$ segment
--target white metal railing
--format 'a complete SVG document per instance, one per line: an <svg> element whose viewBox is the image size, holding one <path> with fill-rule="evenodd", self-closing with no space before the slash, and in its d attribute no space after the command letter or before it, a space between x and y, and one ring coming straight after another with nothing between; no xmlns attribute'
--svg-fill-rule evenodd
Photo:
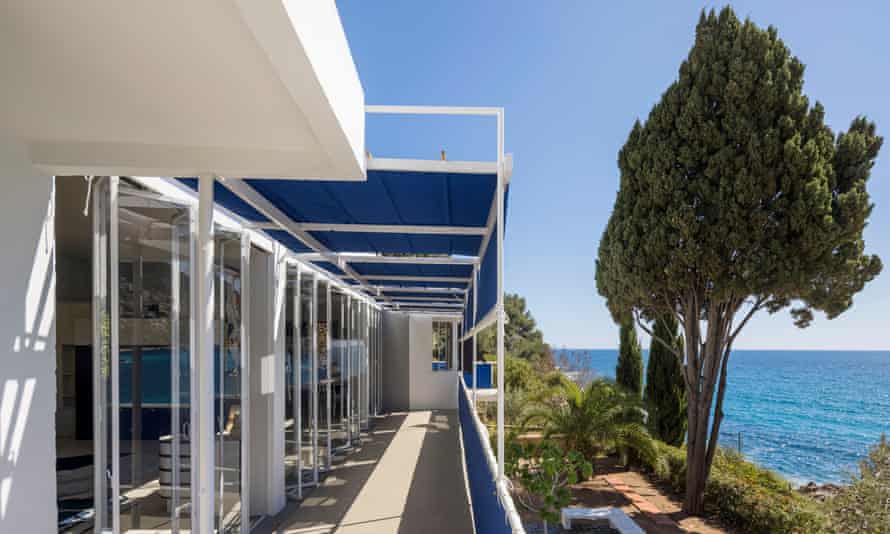
<svg viewBox="0 0 890 534"><path fill-rule="evenodd" d="M514 534L526 534L511 495L511 484L506 476L499 480L497 460L491 446L489 433L487 427L481 422L463 377L459 376L461 387L461 392L470 408L472 419L481 437L482 445L489 470L492 477L495 481L498 499L504 509L507 520Z"/></svg>

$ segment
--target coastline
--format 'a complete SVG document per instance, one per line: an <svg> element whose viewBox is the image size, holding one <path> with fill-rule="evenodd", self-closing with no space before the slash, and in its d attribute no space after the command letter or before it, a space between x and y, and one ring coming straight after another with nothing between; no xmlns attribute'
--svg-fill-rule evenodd
<svg viewBox="0 0 890 534"><path fill-rule="evenodd" d="M890 350L836 351L737 350L730 360L729 381L725 411L727 415L721 429L721 445L737 450L738 432L742 432L743 442L742 453L745 458L778 474L796 488L805 488L812 484L829 487L845 485L870 446L879 440L881 433L890 433L890 421L880 415L890 413ZM613 379L617 355L617 349L573 349L559 348L552 351L558 367L570 372L580 369ZM644 350L644 360L648 360L648 351Z"/></svg>

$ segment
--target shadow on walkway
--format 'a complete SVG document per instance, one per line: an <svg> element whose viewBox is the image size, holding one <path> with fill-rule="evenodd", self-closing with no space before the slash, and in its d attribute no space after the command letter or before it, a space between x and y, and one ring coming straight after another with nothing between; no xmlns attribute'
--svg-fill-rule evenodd
<svg viewBox="0 0 890 534"><path fill-rule="evenodd" d="M310 490L301 504L291 503L277 516L266 521L258 530L261 534L324 533L354 534L373 533L427 534L450 533L472 533L473 529L462 464L457 411L419 411L405 414L396 414L375 420L373 430L363 437L362 446L333 468L318 488Z"/></svg>
<svg viewBox="0 0 890 534"><path fill-rule="evenodd" d="M473 533L473 527L466 482L462 465L458 417L456 411L433 411L428 425L415 425L414 429L425 430L425 436L411 484L405 509L397 533L404 534Z"/></svg>

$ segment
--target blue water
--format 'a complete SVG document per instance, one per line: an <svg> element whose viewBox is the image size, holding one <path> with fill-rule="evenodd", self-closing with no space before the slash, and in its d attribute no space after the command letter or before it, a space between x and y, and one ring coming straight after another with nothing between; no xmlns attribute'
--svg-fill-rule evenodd
<svg viewBox="0 0 890 534"><path fill-rule="evenodd" d="M890 434L890 351L754 351L736 350L730 357L723 422L720 435L721 444L736 449L742 433L742 454L761 465L776 471L794 482L843 482L872 444L876 443L882 433ZM571 369L593 369L598 375L614 378L617 350L558 349L553 352L558 365L563 357Z"/></svg>

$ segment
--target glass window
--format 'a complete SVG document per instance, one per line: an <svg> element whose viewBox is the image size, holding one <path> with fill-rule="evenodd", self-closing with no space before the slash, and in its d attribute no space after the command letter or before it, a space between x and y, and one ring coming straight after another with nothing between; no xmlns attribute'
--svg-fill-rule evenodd
<svg viewBox="0 0 890 534"><path fill-rule="evenodd" d="M432 364L433 371L447 370L451 369L452 364L453 338L452 322L440 321L433 321L432 326L433 331Z"/></svg>
<svg viewBox="0 0 890 534"><path fill-rule="evenodd" d="M242 293L241 236L237 234L216 229L215 234L215 304L217 316L215 322L215 420L216 444L215 481L217 502L216 511L218 532L234 532L240 529L241 513L242 377Z"/></svg>
<svg viewBox="0 0 890 534"><path fill-rule="evenodd" d="M189 312L190 233L188 208L153 199L150 194L121 183L118 207L118 276L119 322L117 366L119 393L119 492L120 528L122 532L189 528L190 444L188 426L190 409ZM102 329L114 327L103 324Z"/></svg>

